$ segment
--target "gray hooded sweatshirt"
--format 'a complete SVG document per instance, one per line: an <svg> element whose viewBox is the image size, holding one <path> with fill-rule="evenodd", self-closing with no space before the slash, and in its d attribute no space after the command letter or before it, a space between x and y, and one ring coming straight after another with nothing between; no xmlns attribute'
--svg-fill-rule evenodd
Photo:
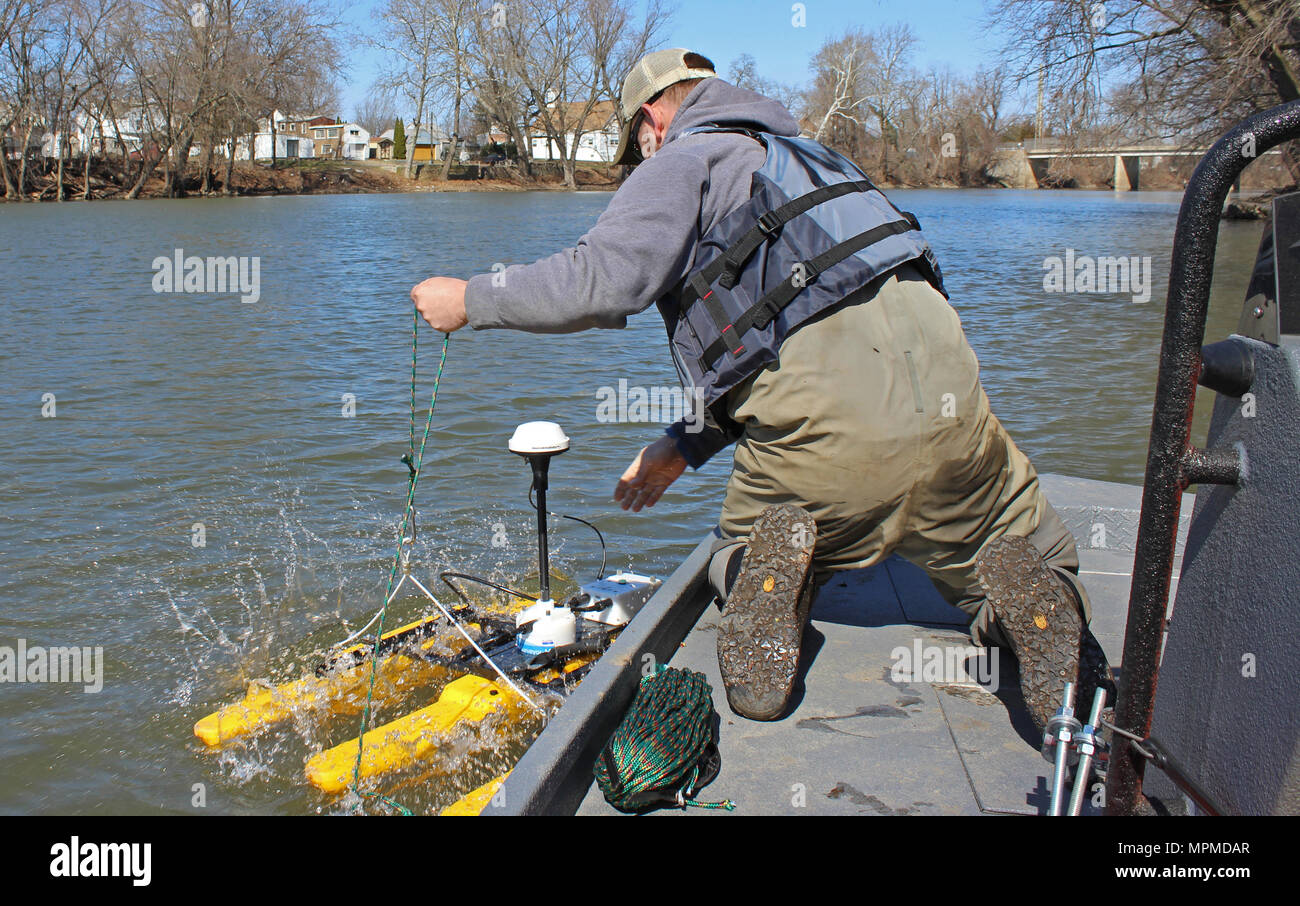
<svg viewBox="0 0 1300 906"><path fill-rule="evenodd" d="M640 313L678 285L693 269L699 240L723 218L750 198L752 175L765 161L765 151L756 140L734 133L681 135L684 130L703 125L733 126L783 135L798 135L798 124L779 102L715 77L699 83L679 106L661 148L632 172L590 231L573 247L531 264L508 266L501 276L481 274L469 280L465 298L469 325L476 329L509 328L541 333L563 333L595 328L624 328L629 315ZM690 464L697 468L736 436L713 427L693 434L680 422L667 429Z"/></svg>

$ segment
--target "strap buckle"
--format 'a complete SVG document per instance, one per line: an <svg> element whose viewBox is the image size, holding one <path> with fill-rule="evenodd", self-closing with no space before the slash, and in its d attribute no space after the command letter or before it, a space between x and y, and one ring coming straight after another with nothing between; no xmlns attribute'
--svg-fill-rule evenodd
<svg viewBox="0 0 1300 906"><path fill-rule="evenodd" d="M733 289L738 281L741 266L739 262L728 256L724 255L722 270L718 279L718 284L723 288L728 290Z"/></svg>
<svg viewBox="0 0 1300 906"><path fill-rule="evenodd" d="M766 237L771 238L782 225L781 219L777 216L775 212L770 210L765 212L758 218L757 225Z"/></svg>

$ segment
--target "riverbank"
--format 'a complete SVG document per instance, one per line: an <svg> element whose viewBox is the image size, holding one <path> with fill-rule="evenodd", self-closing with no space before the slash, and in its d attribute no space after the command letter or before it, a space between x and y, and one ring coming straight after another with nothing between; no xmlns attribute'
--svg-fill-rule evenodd
<svg viewBox="0 0 1300 906"><path fill-rule="evenodd" d="M274 167L267 162L238 162L231 171L228 191L225 166L215 168L206 187L196 166L175 189L170 189L162 171L148 178L134 198L259 197L289 195L567 191L559 163L534 162L532 176L527 178L517 166L470 164L453 167L449 179L442 179L442 164L418 164L414 178L407 176L404 161L299 160L278 162ZM63 180L65 201L126 199L134 180L121 178L121 170L96 161L88 178L79 166L65 166ZM1224 212L1225 219L1256 220L1267 216L1272 197L1297 190L1295 186L1252 192L1231 200ZM615 191L623 180L620 166L580 163L574 173L578 190ZM23 201L56 201L57 172L52 166L48 172L29 173ZM999 188L1008 187L989 180L973 186L941 179L932 185L912 185L883 180L874 180L883 190ZM1057 188L1105 191L1112 186L1098 179L1072 179ZM1148 179L1144 189L1181 191L1184 185L1165 171L1160 179Z"/></svg>
<svg viewBox="0 0 1300 906"><path fill-rule="evenodd" d="M1224 220L1262 220L1271 216L1272 202L1276 197L1300 191L1300 185L1293 185L1287 187L1269 190L1241 198L1230 199L1225 206L1222 216Z"/></svg>
<svg viewBox="0 0 1300 906"><path fill-rule="evenodd" d="M195 167L172 189L162 170L149 177L134 197L146 199L200 197L252 197L285 195L346 194L408 192L525 191L566 190L558 165L535 164L533 178L526 178L516 167L476 165L454 167L450 179L441 180L442 165L419 164L414 178L407 177L403 162L299 160L275 164L239 162L232 168L227 188L225 165L215 168L205 186L200 169ZM121 169L96 160L87 176L80 161L65 165L63 175L63 200L109 200L130 198L134 178L124 178ZM616 189L620 182L619 167L579 164L575 175L578 189ZM21 201L57 201L58 171L52 166L27 175L27 189Z"/></svg>

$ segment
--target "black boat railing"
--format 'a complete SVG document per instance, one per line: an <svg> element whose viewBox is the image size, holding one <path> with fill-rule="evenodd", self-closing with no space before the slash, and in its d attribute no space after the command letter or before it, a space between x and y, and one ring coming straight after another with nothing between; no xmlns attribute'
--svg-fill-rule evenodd
<svg viewBox="0 0 1300 906"><path fill-rule="evenodd" d="M1174 241L1157 382L1116 711L1116 726L1142 739L1149 736L1169 599L1182 494L1190 484L1237 484L1243 467L1235 450L1199 450L1189 442L1197 388L1202 369L1202 355L1220 219L1226 197L1244 169L1261 154L1286 141L1300 138L1300 99L1265 111L1242 122L1218 140L1198 165L1189 182L1180 209ZM1115 734L1106 791L1107 814L1133 814L1140 803L1145 762L1125 737Z"/></svg>

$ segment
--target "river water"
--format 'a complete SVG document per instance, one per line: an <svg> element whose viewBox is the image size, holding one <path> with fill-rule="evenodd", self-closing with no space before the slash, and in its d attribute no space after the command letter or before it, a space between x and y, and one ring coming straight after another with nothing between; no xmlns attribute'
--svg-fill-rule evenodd
<svg viewBox="0 0 1300 906"><path fill-rule="evenodd" d="M411 330L409 286L434 273L465 276L552 253L578 238L608 203L607 193L338 195L334 196L0 206L0 255L6 304L0 320L0 465L0 645L103 647L103 691L56 683L0 684L0 813L298 813L341 809L302 781L303 758L354 733L356 722L292 730L214 755L192 739L194 720L240 695L249 679L289 680L310 669L323 647L363 624L381 601L406 486ZM918 214L935 247L997 413L1040 470L1137 484L1141 479L1178 195L963 190L891 192L897 204ZM535 568L526 466L505 448L514 424L531 419L558 420L572 437L572 450L552 463L550 508L594 521L608 539L610 564L665 576L715 521L730 455L681 480L654 510L624 514L609 499L616 478L657 426L601 420L600 388L674 386L661 325L651 309L623 331L540 337L504 331L457 333L451 343L419 496L420 568L478 571L515 581ZM1044 260L1074 254L1150 257L1150 302L1133 303L1132 295L1044 291ZM234 293L157 293L153 261L184 255L258 257L261 296L247 305ZM1234 329L1260 226L1223 225L1209 341ZM567 520L554 531L554 565L578 577L592 576L600 557L594 534ZM427 329L420 334L421 408L431 387L440 339ZM419 811L447 800L413 781L401 795ZM417 601L402 601L393 618L420 613Z"/></svg>

